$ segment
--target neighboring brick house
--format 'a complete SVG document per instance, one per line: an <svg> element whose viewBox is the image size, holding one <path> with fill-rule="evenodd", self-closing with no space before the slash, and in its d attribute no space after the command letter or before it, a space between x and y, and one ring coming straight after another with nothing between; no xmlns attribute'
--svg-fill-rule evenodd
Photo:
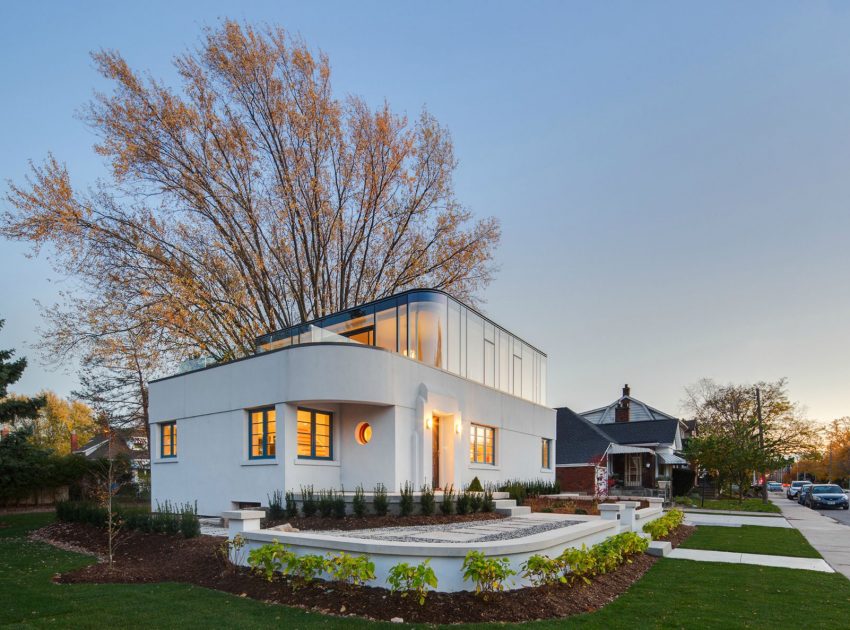
<svg viewBox="0 0 850 630"><path fill-rule="evenodd" d="M686 466L687 462L680 456L684 437L693 432L693 427L632 397L627 384L620 399L607 406L579 414L566 407L557 409L556 472L562 491L604 495L613 487L617 493L647 494L667 485L673 468Z"/></svg>
<svg viewBox="0 0 850 630"><path fill-rule="evenodd" d="M121 455L126 455L129 459L133 483L139 484L141 478L146 478L150 470L150 458L147 439L143 431L117 431L111 447L108 435L103 433L97 435L82 446L78 446L76 434L72 432L71 439L72 453L83 456L87 459L92 460L104 459Z"/></svg>

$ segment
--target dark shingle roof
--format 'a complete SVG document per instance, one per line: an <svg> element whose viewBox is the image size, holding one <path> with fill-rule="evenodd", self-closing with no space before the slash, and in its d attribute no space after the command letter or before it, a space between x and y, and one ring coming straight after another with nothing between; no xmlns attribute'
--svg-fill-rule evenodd
<svg viewBox="0 0 850 630"><path fill-rule="evenodd" d="M612 440L606 435L602 429L585 420L567 407L557 408L556 464L562 465L567 464L588 463L604 454Z"/></svg>
<svg viewBox="0 0 850 630"><path fill-rule="evenodd" d="M607 424L599 428L603 429L607 435L611 437L613 442L621 444L662 443L673 445L679 421L675 419Z"/></svg>

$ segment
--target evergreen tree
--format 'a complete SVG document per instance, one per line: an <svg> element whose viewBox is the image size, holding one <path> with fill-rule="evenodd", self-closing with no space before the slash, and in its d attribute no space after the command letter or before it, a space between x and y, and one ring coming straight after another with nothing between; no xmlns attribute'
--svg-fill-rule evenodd
<svg viewBox="0 0 850 630"><path fill-rule="evenodd" d="M8 386L18 381L21 377L27 365L25 356L12 361L15 350L0 350L0 423L6 423L13 424L17 421L24 419L35 419L39 411L45 404L45 398L41 396L30 398L19 396L9 396L8 391ZM0 319L0 329L5 325L5 320Z"/></svg>

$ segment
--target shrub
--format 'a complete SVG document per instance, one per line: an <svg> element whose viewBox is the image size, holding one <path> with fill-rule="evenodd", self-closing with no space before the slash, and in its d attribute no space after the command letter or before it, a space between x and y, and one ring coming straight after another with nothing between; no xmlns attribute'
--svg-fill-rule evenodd
<svg viewBox="0 0 850 630"><path fill-rule="evenodd" d="M107 518L107 510L93 503L79 501L63 501L56 504L56 511L57 519L64 522L85 523L93 525L97 527L105 527Z"/></svg>
<svg viewBox="0 0 850 630"><path fill-rule="evenodd" d="M401 516L409 516L413 511L414 502L413 497L413 484L409 482L405 482L400 490L400 502L399 507Z"/></svg>
<svg viewBox="0 0 850 630"><path fill-rule="evenodd" d="M456 502L456 508L457 514L461 515L469 513L471 510L471 505L470 503L472 495L467 490L463 490L458 494Z"/></svg>
<svg viewBox="0 0 850 630"><path fill-rule="evenodd" d="M200 535L200 522L198 518L196 506L190 503L176 504L166 501L157 504L154 513L141 508L129 508L118 506L114 509L113 516L118 518L127 529L136 530L148 533L159 533L174 535L181 533L186 539ZM57 518L64 522L86 523L102 528L107 526L108 514L106 509L90 502L74 501L59 502L56 507Z"/></svg>
<svg viewBox="0 0 850 630"><path fill-rule="evenodd" d="M680 510L676 509L672 509L663 516L644 525L643 531L650 534L654 540L668 536L673 531L679 527L683 521L684 517L684 513Z"/></svg>
<svg viewBox="0 0 850 630"><path fill-rule="evenodd" d="M534 586L538 586L554 584L559 582L566 583L567 579L564 575L564 565L560 558L553 559L546 556L537 554L530 557L522 566L523 576L527 578Z"/></svg>
<svg viewBox="0 0 850 630"><path fill-rule="evenodd" d="M298 517L298 508L294 493L291 491L287 491L285 495L285 513L286 517L291 519Z"/></svg>
<svg viewBox="0 0 850 630"><path fill-rule="evenodd" d="M325 518L330 517L333 511L334 505L335 494L334 490L320 490L318 493L318 510L321 516Z"/></svg>
<svg viewBox="0 0 850 630"><path fill-rule="evenodd" d="M364 489L362 485L358 485L355 489L352 504L352 512L358 517L363 517L366 513L367 508Z"/></svg>
<svg viewBox="0 0 850 630"><path fill-rule="evenodd" d="M275 490L271 495L267 495L268 501L268 511L266 516L270 519L274 520L278 520L284 517L285 513L283 505L283 493L279 490Z"/></svg>
<svg viewBox="0 0 850 630"><path fill-rule="evenodd" d="M388 513L389 505L386 488L382 483L378 483L374 488L373 507L377 515L384 516Z"/></svg>
<svg viewBox="0 0 850 630"><path fill-rule="evenodd" d="M481 483L477 476L469 483L468 490L471 492L483 492L483 488Z"/></svg>
<svg viewBox="0 0 850 630"><path fill-rule="evenodd" d="M674 468L672 471L672 479L671 490L674 495L687 495L694 487L695 476L694 471L688 468Z"/></svg>
<svg viewBox="0 0 850 630"><path fill-rule="evenodd" d="M691 507L695 505L695 501L691 498L687 496L674 496L672 501L676 504Z"/></svg>
<svg viewBox="0 0 850 630"><path fill-rule="evenodd" d="M434 571L429 565L429 559L423 562L414 566L402 562L393 566L388 573L387 582L391 588L392 592L401 592L402 598L406 597L411 593L416 593L420 606L424 604L427 594L428 588L437 588L438 581Z"/></svg>
<svg viewBox="0 0 850 630"><path fill-rule="evenodd" d="M591 580L597 573L596 557L587 549L584 544L580 549L576 548L566 548L558 558L563 567L565 574L565 580L572 585L578 579L582 580L585 584L589 584Z"/></svg>
<svg viewBox="0 0 850 630"><path fill-rule="evenodd" d="M439 506L441 511L445 516L454 513L455 505L455 494L452 485L444 487L443 492L443 499Z"/></svg>
<svg viewBox="0 0 850 630"><path fill-rule="evenodd" d="M510 566L508 558L487 558L483 552L469 551L466 555L462 567L464 574L464 581L474 582L476 594L495 592L504 590L504 581L517 573Z"/></svg>
<svg viewBox="0 0 850 630"><path fill-rule="evenodd" d="M483 494L479 492L470 492L469 497L469 502L470 512L473 513L481 511L483 502Z"/></svg>
<svg viewBox="0 0 850 630"><path fill-rule="evenodd" d="M294 553L288 550L286 546L275 540L273 542L251 550L248 555L248 564L253 571L264 577L267 581L271 582L274 578L276 573L282 573L287 572L292 561L296 557Z"/></svg>
<svg viewBox="0 0 850 630"><path fill-rule="evenodd" d="M492 513L495 509L495 503L493 497L493 490L489 487L484 490L482 498L481 511L487 513Z"/></svg>
<svg viewBox="0 0 850 630"><path fill-rule="evenodd" d="M353 585L358 586L375 579L375 567L374 563L370 561L368 556L352 556L344 552L340 552L332 555L329 553L326 565L326 569L333 579Z"/></svg>
<svg viewBox="0 0 850 630"><path fill-rule="evenodd" d="M526 498L535 498L547 494L556 494L560 493L560 484L557 480L551 481L540 479L532 480L508 480L502 483L498 490L505 492L509 492L510 498L517 501L517 505L522 505Z"/></svg>
<svg viewBox="0 0 850 630"><path fill-rule="evenodd" d="M303 515L306 517L311 517L315 515L318 509L315 499L313 485L301 487L302 509Z"/></svg>
<svg viewBox="0 0 850 630"><path fill-rule="evenodd" d="M421 489L420 501L421 511L422 515L434 515L435 507L434 489L428 484L424 484Z"/></svg>
<svg viewBox="0 0 850 630"><path fill-rule="evenodd" d="M193 538L199 536L201 532L199 519L197 513L197 506L187 503L180 508L180 531L184 538Z"/></svg>
<svg viewBox="0 0 850 630"><path fill-rule="evenodd" d="M586 509L582 508L577 508L574 510L574 514L579 515L587 515L588 513Z"/></svg>
<svg viewBox="0 0 850 630"><path fill-rule="evenodd" d="M334 517L340 519L345 517L346 513L346 506L344 494L344 487L339 494L334 491L332 498L332 509Z"/></svg>
<svg viewBox="0 0 850 630"><path fill-rule="evenodd" d="M297 589L297 585L302 585L315 579L323 573L327 567L327 561L323 556L312 554L291 557L287 569L289 573L295 580L293 587Z"/></svg>

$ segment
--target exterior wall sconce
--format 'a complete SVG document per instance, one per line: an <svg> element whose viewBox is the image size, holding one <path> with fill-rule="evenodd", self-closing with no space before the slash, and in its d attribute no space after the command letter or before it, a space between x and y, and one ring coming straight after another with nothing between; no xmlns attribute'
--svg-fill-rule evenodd
<svg viewBox="0 0 850 630"><path fill-rule="evenodd" d="M433 426L433 416L429 414L425 419L425 423L426 429L431 430Z"/></svg>
<svg viewBox="0 0 850 630"><path fill-rule="evenodd" d="M462 433L462 423L460 419L455 420L455 430L456 434L461 435Z"/></svg>

